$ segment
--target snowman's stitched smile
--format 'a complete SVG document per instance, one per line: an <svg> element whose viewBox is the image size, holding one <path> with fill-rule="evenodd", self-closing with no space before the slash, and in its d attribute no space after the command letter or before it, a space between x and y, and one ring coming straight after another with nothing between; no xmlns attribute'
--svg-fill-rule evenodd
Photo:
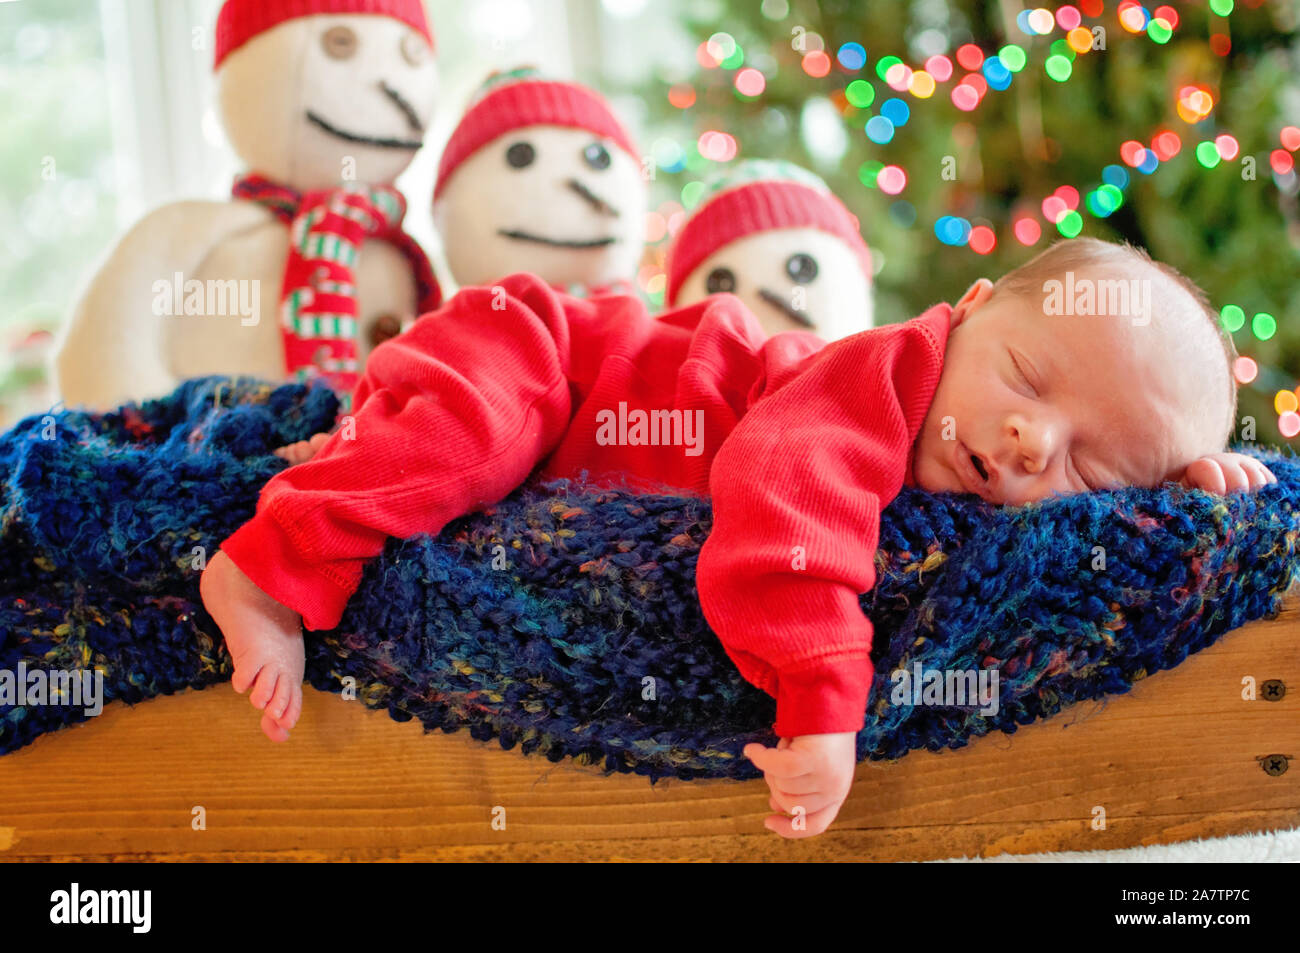
<svg viewBox="0 0 1300 953"><path fill-rule="evenodd" d="M614 236L588 240L571 240L555 239L537 235L520 230L506 229L499 229L498 234L514 240L527 241L557 247L573 249L593 249L605 247L618 241Z"/></svg>
<svg viewBox="0 0 1300 953"><path fill-rule="evenodd" d="M305 113L307 120L328 134L345 141L382 148L407 150L414 151L419 150L424 143L420 140L408 140L395 138L373 137L350 132L340 129L310 110Z"/></svg>
<svg viewBox="0 0 1300 953"><path fill-rule="evenodd" d="M617 242L617 237L606 237L588 240L573 240L555 239L516 229L499 229L498 234L513 240L533 242L550 246L577 250L602 248ZM569 179L565 184L567 188L575 192L600 214L615 218L620 216L619 210L585 186L578 179Z"/></svg>
<svg viewBox="0 0 1300 953"><path fill-rule="evenodd" d="M814 328L814 322L804 313L795 309L788 304L783 297L765 288L760 288L759 293L761 299L780 310L794 321L808 328Z"/></svg>

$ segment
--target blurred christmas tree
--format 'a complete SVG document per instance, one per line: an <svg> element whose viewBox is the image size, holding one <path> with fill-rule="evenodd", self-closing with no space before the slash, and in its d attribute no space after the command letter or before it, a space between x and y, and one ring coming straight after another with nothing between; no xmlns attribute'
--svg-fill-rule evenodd
<svg viewBox="0 0 1300 953"><path fill-rule="evenodd" d="M997 277L1062 236L1085 234L1139 244L1199 282L1219 309L1245 360L1238 362L1242 416L1256 419L1258 440L1275 443L1300 431L1296 389L1300 372L1300 224L1294 156L1300 145L1300 11L1292 0L1211 0L1148 7L1099 0L1031 10L1014 0L877 2L860 0L703 0L686 13L699 67L690 75L664 75L641 93L649 104L660 216L650 228L659 265L673 231L704 189L697 183L738 157L782 158L815 170L858 216L877 260L877 323L907 319L939 300L953 301L979 276ZM652 293L663 288L652 263L641 278Z"/></svg>

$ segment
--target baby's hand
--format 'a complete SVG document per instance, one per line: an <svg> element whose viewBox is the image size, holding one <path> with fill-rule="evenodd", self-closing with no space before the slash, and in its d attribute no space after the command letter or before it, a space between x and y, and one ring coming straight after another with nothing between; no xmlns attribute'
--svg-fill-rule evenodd
<svg viewBox="0 0 1300 953"><path fill-rule="evenodd" d="M322 432L314 435L308 440L300 441L275 449L274 454L288 460L291 465L297 465L312 459L332 434Z"/></svg>
<svg viewBox="0 0 1300 953"><path fill-rule="evenodd" d="M813 836L826 830L835 818L851 787L856 763L856 732L847 732L781 738L776 749L757 744L746 745L743 752L763 773L771 791L770 808L781 813L767 817L764 826L784 837L795 838Z"/></svg>
<svg viewBox="0 0 1300 953"><path fill-rule="evenodd" d="M1219 494L1224 494L1240 490L1253 490L1265 485L1278 482L1276 478L1265 465L1253 457L1237 453L1226 452L1207 455L1196 460L1186 468L1181 483L1185 486Z"/></svg>

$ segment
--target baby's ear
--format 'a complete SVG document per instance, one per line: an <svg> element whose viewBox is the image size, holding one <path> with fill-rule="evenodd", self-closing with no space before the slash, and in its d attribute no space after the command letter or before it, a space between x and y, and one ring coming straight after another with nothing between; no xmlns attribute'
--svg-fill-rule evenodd
<svg viewBox="0 0 1300 953"><path fill-rule="evenodd" d="M959 301L954 305L949 327L954 328L958 326L980 307L989 300L993 292L993 284L988 278L979 278L970 286Z"/></svg>

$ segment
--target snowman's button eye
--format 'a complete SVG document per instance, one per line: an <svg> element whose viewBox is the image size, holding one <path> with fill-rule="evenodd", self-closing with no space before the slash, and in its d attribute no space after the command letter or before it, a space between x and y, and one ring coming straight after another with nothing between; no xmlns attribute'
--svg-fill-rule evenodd
<svg viewBox="0 0 1300 953"><path fill-rule="evenodd" d="M589 145L584 149L583 156L586 162L593 170L605 170L610 166L611 158L606 148L599 141Z"/></svg>
<svg viewBox="0 0 1300 953"><path fill-rule="evenodd" d="M797 253L789 258L786 263L786 271L790 278L798 284L808 284L816 278L819 270L817 262L813 257L805 253Z"/></svg>
<svg viewBox="0 0 1300 953"><path fill-rule="evenodd" d="M390 313L386 313L376 318L369 328L368 335L371 346L374 347L401 334L401 321L397 316Z"/></svg>
<svg viewBox="0 0 1300 953"><path fill-rule="evenodd" d="M514 142L507 150L506 155L507 162L512 168L521 169L527 167L535 160L536 154L534 147L526 141Z"/></svg>
<svg viewBox="0 0 1300 953"><path fill-rule="evenodd" d="M407 31L401 42L401 51L404 58L411 66L418 67L424 63L430 51L428 44L422 36L413 31Z"/></svg>
<svg viewBox="0 0 1300 953"><path fill-rule="evenodd" d="M732 270L721 266L711 271L706 280L706 288L709 293L730 293L736 290L736 279Z"/></svg>
<svg viewBox="0 0 1300 953"><path fill-rule="evenodd" d="M345 60L350 58L356 54L359 44L358 38L354 30L346 26L336 26L325 32L322 37L322 45L326 54L333 59Z"/></svg>

